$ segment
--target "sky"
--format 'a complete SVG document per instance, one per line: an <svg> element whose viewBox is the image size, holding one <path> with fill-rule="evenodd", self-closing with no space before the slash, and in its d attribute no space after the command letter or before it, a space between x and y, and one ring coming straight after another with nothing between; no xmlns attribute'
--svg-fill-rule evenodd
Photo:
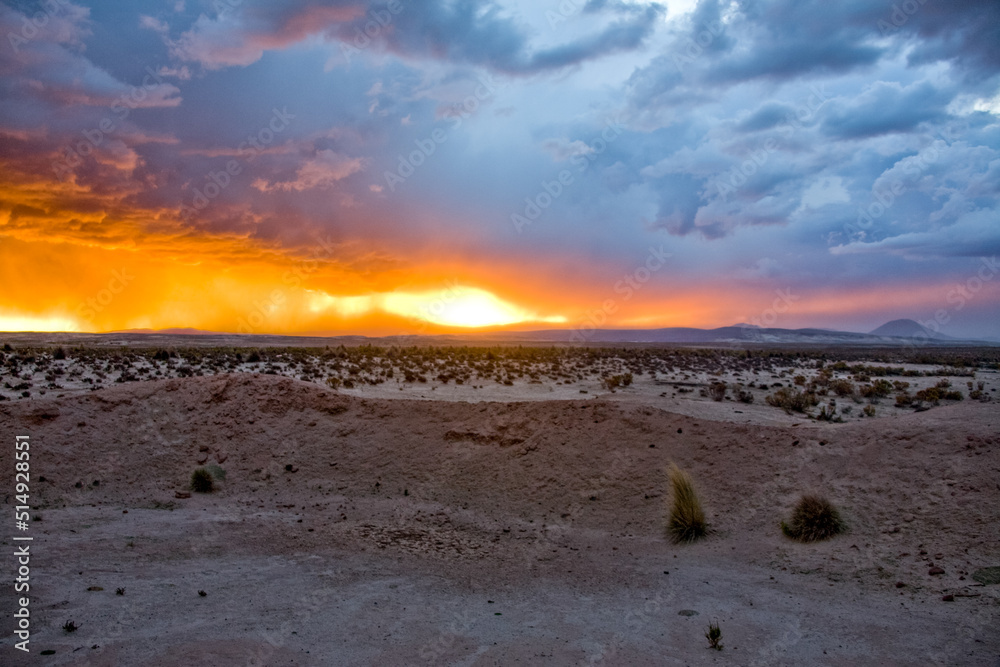
<svg viewBox="0 0 1000 667"><path fill-rule="evenodd" d="M0 330L104 331L187 327L215 331L389 335L498 329L712 327L740 324L868 331L894 318L910 318L955 337L1000 337L1000 5L992 0L657 2L614 0L290 0L143 0L111 2L5 0L0 15Z"/></svg>

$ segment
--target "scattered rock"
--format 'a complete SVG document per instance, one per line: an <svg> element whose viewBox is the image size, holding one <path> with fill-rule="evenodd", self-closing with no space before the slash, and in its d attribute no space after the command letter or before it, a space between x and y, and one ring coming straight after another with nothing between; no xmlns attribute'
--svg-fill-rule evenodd
<svg viewBox="0 0 1000 667"><path fill-rule="evenodd" d="M208 452L203 452L198 455L197 460L198 464L203 464L208 460L209 456Z"/></svg>
<svg viewBox="0 0 1000 667"><path fill-rule="evenodd" d="M932 576L945 574L945 570L938 566L934 566L929 569L928 574Z"/></svg>
<svg viewBox="0 0 1000 667"><path fill-rule="evenodd" d="M905 582L899 581L897 581L895 585L896 585L897 588L902 588L906 586Z"/></svg>
<svg viewBox="0 0 1000 667"><path fill-rule="evenodd" d="M901 518L903 522L909 523L913 521L914 521L914 515L907 513L903 514Z"/></svg>
<svg viewBox="0 0 1000 667"><path fill-rule="evenodd" d="M954 601L954 595L951 594L947 594L942 597L942 601L950 602Z"/></svg>
<svg viewBox="0 0 1000 667"><path fill-rule="evenodd" d="M686 616L688 617L700 615L698 611L687 609L683 609L678 612L678 615Z"/></svg>
<svg viewBox="0 0 1000 667"><path fill-rule="evenodd" d="M104 591L103 587L97 586L92 586L87 588L87 591L92 591L90 592L97 591Z"/></svg>
<svg viewBox="0 0 1000 667"><path fill-rule="evenodd" d="M177 490L179 491L175 491L175 498L184 499L190 498L191 497L191 493L186 491L181 491Z"/></svg>

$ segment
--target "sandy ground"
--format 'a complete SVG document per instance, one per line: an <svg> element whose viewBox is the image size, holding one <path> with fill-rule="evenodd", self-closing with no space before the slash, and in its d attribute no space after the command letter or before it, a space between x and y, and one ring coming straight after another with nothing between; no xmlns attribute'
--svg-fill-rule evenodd
<svg viewBox="0 0 1000 667"><path fill-rule="evenodd" d="M68 665L493 665L526 664L693 665L1000 665L1000 585L981 585L971 573L1000 563L1000 413L994 404L970 401L842 424L817 424L766 406L697 401L715 413L688 414L640 385L601 398L552 389L518 402L439 400L455 387L434 389L434 401L365 397L275 375L232 374L136 383L0 403L3 467L13 471L15 434L31 435L31 514L31 537L31 656L12 649L15 596L9 587L0 600L6 624L0 644L0 663ZM715 532L700 544L674 545L663 533L667 493L665 468L671 460L692 472ZM790 541L777 528L802 492L821 492L841 507L850 531L827 542L805 545ZM191 472L201 464L225 473L216 493L187 496ZM711 651L703 635L711 619L722 627L724 650ZM12 525L15 500L11 481L4 500ZM765 410L768 418L737 420L748 408ZM2 539L5 554L14 552L13 524ZM70 619L80 626L71 634L61 628Z"/></svg>

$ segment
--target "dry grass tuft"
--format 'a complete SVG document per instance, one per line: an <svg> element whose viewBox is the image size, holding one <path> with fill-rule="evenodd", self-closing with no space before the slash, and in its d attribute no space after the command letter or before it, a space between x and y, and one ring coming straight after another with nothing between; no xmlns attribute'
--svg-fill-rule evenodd
<svg viewBox="0 0 1000 667"><path fill-rule="evenodd" d="M781 526L785 536L804 542L812 542L827 539L842 532L845 528L837 510L827 499L818 496L806 495L801 498L795 508L789 523L782 522Z"/></svg>
<svg viewBox="0 0 1000 667"><path fill-rule="evenodd" d="M668 525L668 531L675 542L691 542L708 534L708 527L703 510L694 488L690 475L671 463L669 474L672 491L673 503L670 513Z"/></svg>

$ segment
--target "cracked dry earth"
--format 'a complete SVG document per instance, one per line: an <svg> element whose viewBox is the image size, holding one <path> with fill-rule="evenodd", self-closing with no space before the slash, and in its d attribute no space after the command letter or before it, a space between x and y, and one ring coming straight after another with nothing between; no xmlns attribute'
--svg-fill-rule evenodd
<svg viewBox="0 0 1000 667"><path fill-rule="evenodd" d="M362 399L287 378L239 374L129 384L89 394L0 405L3 469L13 470L14 435L31 435L32 500L31 655L13 650L11 588L0 597L5 626L0 646L2 664L91 665L704 665L997 665L1000 660L1000 584L980 584L982 569L1000 565L1000 414L989 404L964 403L891 419L839 425L734 424L675 414L649 406L600 400L475 403ZM673 460L692 474L715 532L699 544L675 545L664 536L668 464ZM827 542L805 545L783 538L778 525L803 492L820 492L840 507L850 530ZM210 494L189 493L190 475L201 464L215 471L218 489ZM721 626L723 651L709 650L704 634L710 620ZM61 626L71 619L80 629L68 634ZM5 496L6 513L13 514L14 497ZM14 551L9 531L2 549Z"/></svg>

